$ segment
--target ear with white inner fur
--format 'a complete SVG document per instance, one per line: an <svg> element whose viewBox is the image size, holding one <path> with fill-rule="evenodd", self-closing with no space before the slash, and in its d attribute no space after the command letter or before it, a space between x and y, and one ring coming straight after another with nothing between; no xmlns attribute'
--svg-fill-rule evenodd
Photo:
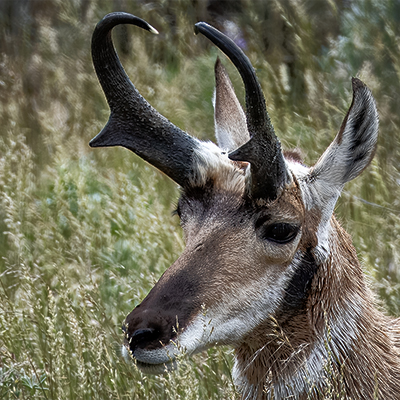
<svg viewBox="0 0 400 400"><path fill-rule="evenodd" d="M310 178L319 188L318 192L320 196L325 197L325 201L329 201L330 193L334 192L339 195L345 183L357 177L370 163L374 155L376 147L379 121L375 101L369 89L357 78L352 78L353 94L353 101L338 133L334 140L315 165L310 172Z"/></svg>
<svg viewBox="0 0 400 400"><path fill-rule="evenodd" d="M310 209L316 207L321 211L321 218L317 233L318 244L314 252L317 262L322 262L329 254L329 226L336 202L345 183L357 177L370 163L374 155L376 147L379 121L375 102L370 91L359 79L352 78L353 90L353 101L338 133L334 140L315 165L303 179L309 183L303 186L306 206Z"/></svg>
<svg viewBox="0 0 400 400"><path fill-rule="evenodd" d="M226 70L218 58L216 59L215 69L216 87L213 100L214 110L214 114L215 132L218 144L220 148L228 152L235 150L248 141L251 138L248 132L245 114L237 98Z"/></svg>

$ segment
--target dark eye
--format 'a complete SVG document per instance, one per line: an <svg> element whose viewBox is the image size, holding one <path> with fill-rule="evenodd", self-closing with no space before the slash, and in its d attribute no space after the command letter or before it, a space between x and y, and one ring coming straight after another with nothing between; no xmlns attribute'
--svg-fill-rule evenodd
<svg viewBox="0 0 400 400"><path fill-rule="evenodd" d="M293 240L296 236L299 230L298 226L287 223L278 223L264 226L260 228L261 235L260 233L261 238L267 240L278 243L283 244L288 243Z"/></svg>

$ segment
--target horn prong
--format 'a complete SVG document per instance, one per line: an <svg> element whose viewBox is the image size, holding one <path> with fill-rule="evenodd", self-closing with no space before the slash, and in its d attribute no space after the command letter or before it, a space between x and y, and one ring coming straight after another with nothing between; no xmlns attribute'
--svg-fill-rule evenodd
<svg viewBox="0 0 400 400"><path fill-rule="evenodd" d="M198 147L198 141L174 125L154 109L139 93L125 72L120 62L112 41L111 32L114 27L120 24L129 24L134 25L153 33L158 33L156 29L142 19L127 13L118 12L106 15L97 25L94 31L92 39L92 57L95 70L108 102L111 112L108 123L103 129L90 143L90 147L119 146L126 147L163 172L180 185L184 187L188 184L193 173L194 164L193 159L194 150Z"/></svg>

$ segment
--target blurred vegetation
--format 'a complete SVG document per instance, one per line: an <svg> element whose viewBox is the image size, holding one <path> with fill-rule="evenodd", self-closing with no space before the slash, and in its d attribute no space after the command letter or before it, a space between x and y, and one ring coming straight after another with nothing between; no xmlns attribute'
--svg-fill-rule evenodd
<svg viewBox="0 0 400 400"><path fill-rule="evenodd" d="M148 399L216 399L237 397L231 381L232 353L228 348L214 349L186 360L177 373L159 377L145 376L123 361L119 353L122 320L143 298L184 247L176 218L170 215L179 194L175 184L123 148L89 150L87 143L106 123L109 111L91 65L90 42L94 25L109 11L128 11L145 19L160 31L158 38L126 25L115 29L114 38L124 66L143 95L172 122L202 139L213 139L213 118L211 100L214 85L213 65L219 52L204 39L193 35L193 24L202 19L230 34L245 50L256 69L263 86L272 120L285 148L301 147L307 164L314 163L332 140L351 101L351 76L358 76L368 84L377 100L381 121L379 145L373 164L356 181L346 186L336 212L351 235L383 308L393 315L400 315L399 221L400 199L399 149L400 103L400 2L393 0L328 0L241 1L191 0L130 1L126 0L1 0L0 9L0 252L0 399ZM238 93L243 94L242 84L234 68L225 60Z"/></svg>

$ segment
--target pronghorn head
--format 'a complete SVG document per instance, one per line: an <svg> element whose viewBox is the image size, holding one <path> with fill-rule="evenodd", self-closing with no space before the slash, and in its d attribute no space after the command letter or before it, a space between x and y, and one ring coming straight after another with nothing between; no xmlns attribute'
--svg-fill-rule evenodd
<svg viewBox="0 0 400 400"><path fill-rule="evenodd" d="M125 13L114 13L106 16L95 28L92 43L93 62L111 110L111 116L106 126L90 143L91 147L122 146L128 148L173 179L182 189L177 211L186 240L186 247L182 255L163 275L141 304L128 315L124 325L126 354L130 354L145 372L161 372L172 366L177 352L176 341L190 354L218 344L238 346L269 318L284 314L288 318L302 310L316 270L331 256L329 235L333 210L344 184L359 175L372 159L377 141L378 117L374 100L368 88L358 79L353 79L353 101L336 138L313 167L308 168L292 153L283 153L269 118L262 90L249 60L229 38L205 23L198 23L195 30L206 36L227 55L239 71L244 83L246 95L246 113L240 106L226 71L218 59L215 67L216 89L214 100L217 145L199 141L181 130L158 113L138 92L124 72L112 44L111 29L118 24L132 24L152 32L157 32L143 20Z"/></svg>

